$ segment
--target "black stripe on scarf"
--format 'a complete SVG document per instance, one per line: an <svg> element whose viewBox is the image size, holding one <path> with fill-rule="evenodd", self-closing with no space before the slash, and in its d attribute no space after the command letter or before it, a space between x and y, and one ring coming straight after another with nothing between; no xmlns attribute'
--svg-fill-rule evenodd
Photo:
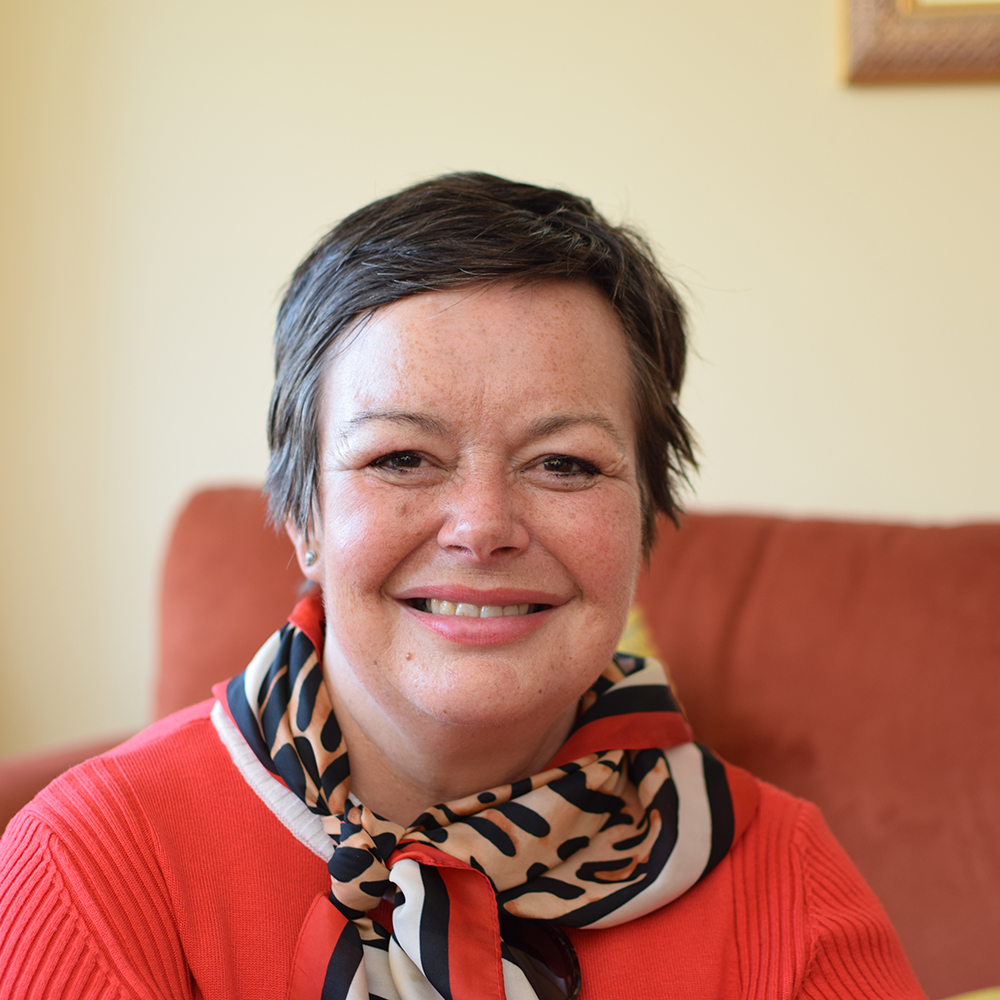
<svg viewBox="0 0 1000 1000"><path fill-rule="evenodd" d="M271 757L269 748L261 735L258 723L244 694L244 676L241 672L227 683L226 694L229 710L244 739L262 765L273 774L278 775L278 769Z"/></svg>
<svg viewBox="0 0 1000 1000"><path fill-rule="evenodd" d="M704 878L726 855L732 846L735 829L735 820L732 799L724 765L711 751L696 743L702 755L707 795L711 809L712 821L712 839L710 855L700 878Z"/></svg>
<svg viewBox="0 0 1000 1000"><path fill-rule="evenodd" d="M363 947L358 930L353 924L348 923L340 934L326 969L321 1000L346 1000L352 983L364 959Z"/></svg>
<svg viewBox="0 0 1000 1000"><path fill-rule="evenodd" d="M609 691L600 697L580 718L574 727L574 731L597 719L619 715L652 712L681 712L668 687L660 685L636 685L613 691Z"/></svg>
<svg viewBox="0 0 1000 1000"><path fill-rule="evenodd" d="M270 667L264 676L258 692L259 724L262 735L268 746L273 746L278 729L284 717L290 695L289 673L293 668L290 662L294 650L295 628L289 624L281 629L279 647Z"/></svg>
<svg viewBox="0 0 1000 1000"><path fill-rule="evenodd" d="M443 877L436 867L420 865L419 870L422 879L424 896L420 918L419 934L421 967L428 981L446 1000L452 1000L449 965L450 961L449 944L447 937L450 920L450 901Z"/></svg>

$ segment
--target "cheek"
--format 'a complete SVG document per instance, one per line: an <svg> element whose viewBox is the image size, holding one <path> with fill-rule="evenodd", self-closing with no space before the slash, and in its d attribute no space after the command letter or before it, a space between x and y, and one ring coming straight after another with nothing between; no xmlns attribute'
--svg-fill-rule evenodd
<svg viewBox="0 0 1000 1000"><path fill-rule="evenodd" d="M345 478L325 484L323 500L323 533L324 555L323 587L327 621L327 670L346 663L352 664L351 671L368 690L378 688L384 681L380 667L388 653L389 632L386 627L382 595L384 583L415 546L409 533L412 529L412 517L405 504L389 501Z"/></svg>
<svg viewBox="0 0 1000 1000"><path fill-rule="evenodd" d="M324 588L330 600L354 604L378 597L382 586L397 568L433 534L432 512L416 498L406 497L346 477L324 484L323 511L323 541L325 562Z"/></svg>
<svg viewBox="0 0 1000 1000"><path fill-rule="evenodd" d="M344 484L340 489L326 489L323 504L325 557L327 561L327 588L335 592L363 589L378 581L398 554L396 550L405 528L404 518L396 514L392 506L377 502L349 484Z"/></svg>
<svg viewBox="0 0 1000 1000"><path fill-rule="evenodd" d="M622 484L615 484L615 488L599 496L571 498L549 517L547 531L553 547L557 546L559 559L570 569L585 595L619 610L628 608L641 563L641 508L637 492ZM573 499L583 499L591 502L573 503Z"/></svg>

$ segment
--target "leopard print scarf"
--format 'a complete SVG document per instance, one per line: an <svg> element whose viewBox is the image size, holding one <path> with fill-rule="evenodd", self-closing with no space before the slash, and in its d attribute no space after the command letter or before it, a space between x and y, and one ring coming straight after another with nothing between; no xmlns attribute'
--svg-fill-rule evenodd
<svg viewBox="0 0 1000 1000"><path fill-rule="evenodd" d="M334 848L329 861L330 893L316 899L300 932L288 997L294 1000L503 1000L535 1000L543 992L503 930L514 917L578 928L601 928L633 920L677 898L707 874L724 857L756 812L757 790L752 778L697 744L669 689L661 664L619 654L584 698L576 725L558 754L540 774L430 808L406 828L381 818L351 797L347 749L322 679L323 611L318 591L301 600L286 625L244 672L216 689L219 701L260 763L320 817Z"/></svg>

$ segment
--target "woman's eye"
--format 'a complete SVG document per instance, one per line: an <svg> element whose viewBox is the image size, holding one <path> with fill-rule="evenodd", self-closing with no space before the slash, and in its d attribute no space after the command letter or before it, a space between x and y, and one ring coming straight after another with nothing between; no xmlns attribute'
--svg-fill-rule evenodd
<svg viewBox="0 0 1000 1000"><path fill-rule="evenodd" d="M373 467L394 471L406 471L420 468L424 460L419 454L408 452L394 452L377 458L369 464Z"/></svg>
<svg viewBox="0 0 1000 1000"><path fill-rule="evenodd" d="M561 477L572 477L589 478L597 475L599 471L593 464L581 459L570 456L560 455L553 455L543 460L540 465L543 470Z"/></svg>

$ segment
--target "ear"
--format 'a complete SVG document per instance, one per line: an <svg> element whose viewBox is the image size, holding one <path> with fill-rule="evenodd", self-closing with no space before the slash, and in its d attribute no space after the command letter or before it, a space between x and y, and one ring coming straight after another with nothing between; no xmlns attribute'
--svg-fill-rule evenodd
<svg viewBox="0 0 1000 1000"><path fill-rule="evenodd" d="M318 584L322 584L322 550L315 540L309 538L307 533L300 531L290 519L285 522L285 530L293 545L300 569L304 576L311 581Z"/></svg>

